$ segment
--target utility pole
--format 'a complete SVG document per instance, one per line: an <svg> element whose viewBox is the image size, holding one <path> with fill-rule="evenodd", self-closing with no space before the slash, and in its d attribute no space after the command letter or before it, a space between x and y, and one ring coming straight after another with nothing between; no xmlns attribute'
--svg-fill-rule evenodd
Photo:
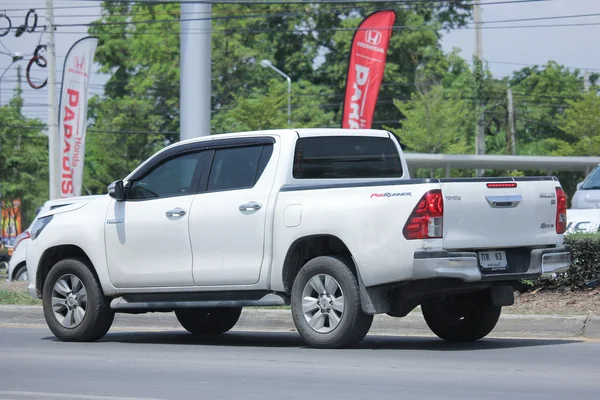
<svg viewBox="0 0 600 400"><path fill-rule="evenodd" d="M180 61L180 140L184 140L204 136L211 135L211 96L212 92L211 71L211 56L212 4L182 2L180 6ZM201 19L197 21L184 21L187 19Z"/></svg>
<svg viewBox="0 0 600 400"><path fill-rule="evenodd" d="M46 27L47 33L48 79L48 130L49 152L49 189L50 199L56 199L60 197L59 179L59 164L60 160L59 155L58 118L58 109L56 91L56 65L55 42L54 32L55 28L53 6L54 8L54 0L46 0Z"/></svg>
<svg viewBox="0 0 600 400"><path fill-rule="evenodd" d="M21 90L22 78L22 74L21 65L17 65L17 76L16 91L18 96L20 96L22 91ZM20 107L19 109L19 113L21 111Z"/></svg>
<svg viewBox="0 0 600 400"><path fill-rule="evenodd" d="M507 91L508 107L508 133L509 139L507 145L507 153L509 150L512 155L516 155L516 141L515 122L513 101L512 90L510 87Z"/></svg>
<svg viewBox="0 0 600 400"><path fill-rule="evenodd" d="M21 68L21 64L17 65L17 83L16 90L17 96L21 99L22 99L21 92L22 94L21 87L21 81L22 77ZM21 139L22 139L20 130L18 130L17 143L16 149L20 151L21 145ZM19 105L18 111L19 115L20 115L22 111L21 107L22 103L18 103Z"/></svg>
<svg viewBox="0 0 600 400"><path fill-rule="evenodd" d="M481 5L479 0L475 4L473 9L474 13L475 33L475 46L474 63L477 81L478 111L478 116L476 128L476 139L475 143L476 147L476 155L481 155L485 154L484 112L484 108L482 91L483 77L483 70L482 66L483 58L482 25ZM483 169L476 169L476 176L479 177L483 176Z"/></svg>
<svg viewBox="0 0 600 400"><path fill-rule="evenodd" d="M588 71L584 71L584 77L583 75L584 81L584 88L585 92L589 92L591 84L590 81L590 72Z"/></svg>

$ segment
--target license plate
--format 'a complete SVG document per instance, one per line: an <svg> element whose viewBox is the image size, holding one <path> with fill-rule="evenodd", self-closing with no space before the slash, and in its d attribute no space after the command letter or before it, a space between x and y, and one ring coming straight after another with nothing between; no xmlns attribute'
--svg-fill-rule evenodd
<svg viewBox="0 0 600 400"><path fill-rule="evenodd" d="M483 251L479 252L479 256L480 264L483 269L494 270L502 270L506 269L508 265L505 251Z"/></svg>

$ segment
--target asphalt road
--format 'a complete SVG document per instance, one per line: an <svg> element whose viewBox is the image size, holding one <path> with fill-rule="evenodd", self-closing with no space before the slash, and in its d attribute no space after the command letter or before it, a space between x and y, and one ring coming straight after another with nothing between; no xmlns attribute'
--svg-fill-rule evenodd
<svg viewBox="0 0 600 400"><path fill-rule="evenodd" d="M112 331L99 343L65 343L57 341L46 328L0 327L0 399L103 399L107 398L184 399L381 399L495 399L520 398L533 399L598 398L600 375L600 342L538 339L491 339L464 345L450 344L431 337L398 337L370 336L356 348L340 350L321 350L306 348L297 333L258 333L234 332L217 339L196 338L182 331Z"/></svg>

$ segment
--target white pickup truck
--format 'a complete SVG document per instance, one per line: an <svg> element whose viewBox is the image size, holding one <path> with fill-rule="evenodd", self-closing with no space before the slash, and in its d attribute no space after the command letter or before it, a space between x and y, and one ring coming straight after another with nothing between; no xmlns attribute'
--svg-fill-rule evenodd
<svg viewBox="0 0 600 400"><path fill-rule="evenodd" d="M411 179L398 140L385 130L298 129L217 135L180 142L159 151L124 179L109 185L109 195L50 211L36 221L27 250L30 295L43 299L45 317L50 330L62 341L92 341L105 336L116 313L174 312L184 328L194 334L221 334L234 327L244 306L291 305L293 319L299 333L310 346L331 348L345 346L361 341L369 331L375 313L403 317L420 304L425 320L436 336L453 341L472 341L486 336L496 326L502 307L514 304L514 285L520 280L567 269L571 255L562 242L566 225L566 197L556 177L441 179Z"/></svg>

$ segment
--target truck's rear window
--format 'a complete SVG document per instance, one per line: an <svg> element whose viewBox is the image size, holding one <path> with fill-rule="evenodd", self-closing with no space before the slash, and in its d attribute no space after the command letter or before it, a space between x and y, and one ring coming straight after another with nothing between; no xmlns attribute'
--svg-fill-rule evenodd
<svg viewBox="0 0 600 400"><path fill-rule="evenodd" d="M403 173L399 155L394 140L387 138L356 136L328 136L324 137L317 137L301 138L297 141L293 166L293 177L297 179L329 179L352 178L394 178L401 177Z"/></svg>

